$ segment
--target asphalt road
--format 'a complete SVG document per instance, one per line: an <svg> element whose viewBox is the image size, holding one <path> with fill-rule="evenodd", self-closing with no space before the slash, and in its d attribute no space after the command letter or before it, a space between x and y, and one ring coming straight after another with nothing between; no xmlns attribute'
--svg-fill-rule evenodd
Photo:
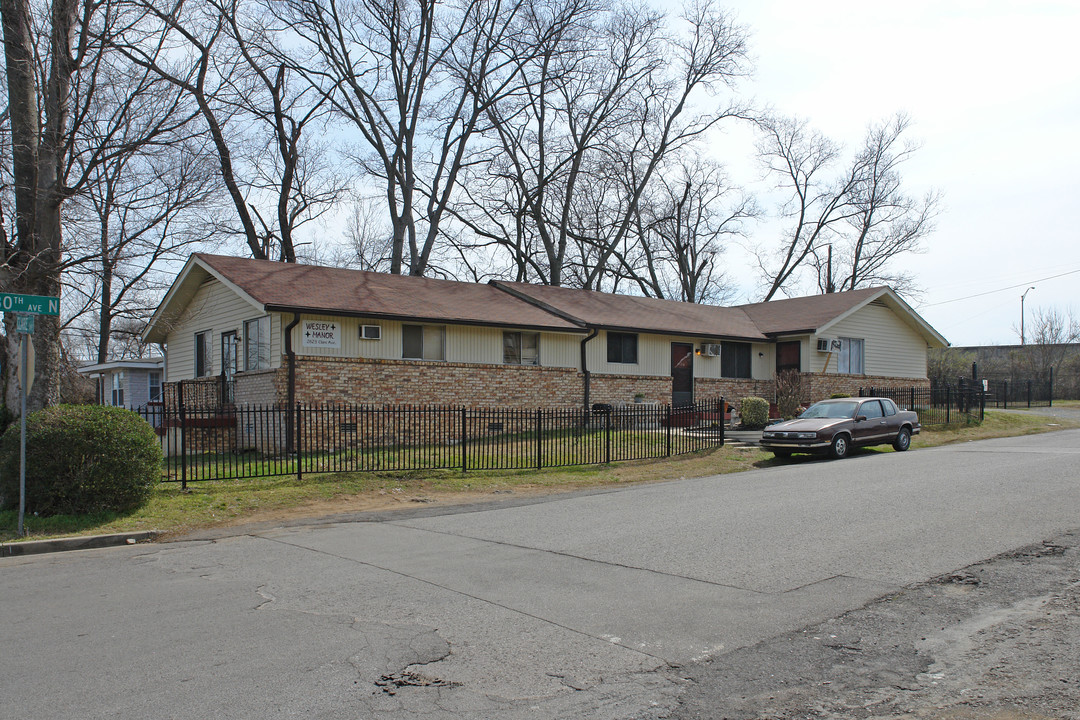
<svg viewBox="0 0 1080 720"><path fill-rule="evenodd" d="M192 541L0 560L0 694L5 718L365 718L369 717L564 718L663 718L675 708L693 668L712 658L826 620L890 592L1080 526L1080 430L900 453L866 454L837 462L806 462L734 475L688 480L418 516L380 516L378 521L280 529L212 541Z"/></svg>

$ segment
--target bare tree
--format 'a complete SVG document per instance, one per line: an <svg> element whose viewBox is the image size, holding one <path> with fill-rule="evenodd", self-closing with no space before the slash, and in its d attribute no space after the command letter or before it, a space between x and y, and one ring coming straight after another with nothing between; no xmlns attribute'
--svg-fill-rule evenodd
<svg viewBox="0 0 1080 720"><path fill-rule="evenodd" d="M66 298L82 306L68 309L66 325L80 325L96 339L96 362L104 362L111 358L110 345L117 329L121 335L129 334L131 325L145 322L167 284L162 265L168 260L178 260L194 245L202 246L213 238L213 226L204 222L200 210L207 206L217 186L200 149L192 151L186 143L180 142L127 156L118 156L96 168L83 194L74 201L83 211L72 219L73 234L95 242L71 250L86 252L85 258L73 263L65 279Z"/></svg>
<svg viewBox="0 0 1080 720"><path fill-rule="evenodd" d="M664 14L640 6L580 7L574 22L553 33L538 15L531 33L538 51L522 69L524 80L521 90L490 106L488 114L501 151L488 166L488 198L499 198L505 218L498 227L515 231L502 242L512 253L519 269L527 267L531 277L551 285L570 284L594 289L625 276L637 209L659 168L724 119L745 114L735 102L701 115L691 110L695 95L731 83L746 69L744 32L710 2L688 4L679 22L681 31L669 32ZM496 242L499 234L483 217L476 217L472 229Z"/></svg>
<svg viewBox="0 0 1080 720"><path fill-rule="evenodd" d="M849 205L850 194L857 181L855 168L837 179L828 175L840 154L839 147L820 133L811 129L804 119L770 116L758 121L764 135L758 146L758 152L767 174L776 178L776 187L787 194L779 213L791 223L778 247L773 243L760 244L754 252L765 288L763 300L770 300L794 281L797 272L812 254L830 239L834 227L854 215L856 210Z"/></svg>
<svg viewBox="0 0 1080 720"><path fill-rule="evenodd" d="M107 37L127 20L114 4L61 0L38 4L27 0L3 0L0 5L3 20L12 151L11 156L15 218L15 238L4 237L0 286L5 291L59 297L65 265L62 208L85 188L90 170L114 157L131 151L131 142L149 142L171 122L171 114L154 115L160 122L142 120L139 139L119 136L113 129L129 119L140 119L143 99L155 83L144 74L124 68L107 49ZM28 396L28 408L37 409L58 401L60 390L61 349L59 317L39 316L32 340L36 356L34 385ZM19 396L19 362L11 319L5 320L4 399L10 408ZM124 95L111 94L116 84L101 81L106 76L123 77ZM89 117L101 118L99 133L86 122Z"/></svg>
<svg viewBox="0 0 1080 720"><path fill-rule="evenodd" d="M1033 313L1027 343L1013 353L1013 365L1019 372L1014 371L1014 376L1020 377L1025 376L1043 381L1048 378L1052 368L1060 370L1072 353L1069 346L1080 341L1080 321L1071 308L1064 311L1057 308L1049 308L1037 307Z"/></svg>
<svg viewBox="0 0 1080 720"><path fill-rule="evenodd" d="M834 267L823 265L820 254L815 253L814 262L820 290L829 291L830 278L836 291L841 291L879 284L887 284L898 290L911 292L915 287L911 276L889 270L890 261L901 254L919 252L922 240L932 231L940 200L937 191L930 191L917 200L903 191L900 167L919 148L913 143L902 139L911 122L906 114L898 113L892 119L869 127L861 151L854 161L854 167L858 169L857 180L850 193L849 206L854 212L846 218L846 228L833 239Z"/></svg>
<svg viewBox="0 0 1080 720"><path fill-rule="evenodd" d="M359 158L364 169L381 183L393 232L390 272L423 275L430 265L444 216L448 213L463 168L471 161L471 144L487 108L515 85L518 67L525 59L517 39L518 17L527 6L524 1L502 3L491 0L420 0L412 4L399 0L366 0L348 4L322 0L281 0L273 5L285 21L300 34L312 59L295 64L362 136L366 152Z"/></svg>
<svg viewBox="0 0 1080 720"><path fill-rule="evenodd" d="M305 130L325 119L324 100L311 92L306 82L294 83L295 71L279 57L273 43L276 30L265 22L266 12L244 0L208 0L202 3L179 0L122 0L141 18L112 39L115 46L132 62L184 92L193 101L214 145L221 177L241 226L239 231L252 257L296 262L295 230L300 224L321 214L339 197L345 182L313 157L323 151L318 144L307 144ZM265 202L273 208L268 212L258 210Z"/></svg>
<svg viewBox="0 0 1080 720"><path fill-rule="evenodd" d="M800 119L768 116L758 121L763 134L757 150L768 175L776 178L776 187L786 194L779 213L789 224L780 243L763 243L754 250L765 291L763 300L769 300L795 283L804 267L814 271L821 292L849 290L877 283L891 284L901 290L913 290L909 277L889 270L889 263L900 254L919 251L920 243L932 229L940 196L932 191L917 201L904 193L899 168L918 148L902 139L910 124L906 115L899 114L890 120L870 127L862 147L847 164L842 164L840 147Z"/></svg>
<svg viewBox="0 0 1080 720"><path fill-rule="evenodd" d="M642 259L631 274L644 294L690 302L724 303L732 300L734 289L726 274L719 269L718 262L727 241L744 236L744 222L757 216L755 200L730 185L721 166L699 159L685 162L658 176L654 189L640 205L635 218L634 236Z"/></svg>

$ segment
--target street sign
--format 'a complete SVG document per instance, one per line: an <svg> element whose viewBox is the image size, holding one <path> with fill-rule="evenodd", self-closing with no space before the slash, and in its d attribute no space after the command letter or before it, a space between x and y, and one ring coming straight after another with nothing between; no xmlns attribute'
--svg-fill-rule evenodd
<svg viewBox="0 0 1080 720"><path fill-rule="evenodd" d="M35 315L23 313L16 314L16 332L23 334L34 334L34 321Z"/></svg>
<svg viewBox="0 0 1080 720"><path fill-rule="evenodd" d="M55 297L5 293L0 293L0 310L7 312L15 312L50 315L59 316L59 310L60 298Z"/></svg>

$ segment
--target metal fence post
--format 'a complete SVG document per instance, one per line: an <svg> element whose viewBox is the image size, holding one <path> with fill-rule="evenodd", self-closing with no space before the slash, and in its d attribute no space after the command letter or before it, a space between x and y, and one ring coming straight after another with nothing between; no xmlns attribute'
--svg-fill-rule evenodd
<svg viewBox="0 0 1080 720"><path fill-rule="evenodd" d="M610 464L610 454L611 432L611 419L612 411L610 408L604 413L605 419L605 464Z"/></svg>
<svg viewBox="0 0 1080 720"><path fill-rule="evenodd" d="M665 406L666 422L665 421L666 429L666 454L669 458L671 454L672 427L671 429L672 421L672 409L670 404Z"/></svg>
<svg viewBox="0 0 1080 720"><path fill-rule="evenodd" d="M946 424L950 423L951 407L951 386L946 385Z"/></svg>
<svg viewBox="0 0 1080 720"><path fill-rule="evenodd" d="M1048 407L1052 407L1053 397L1053 384L1054 370L1053 366L1050 366L1049 371L1048 403Z"/></svg>
<svg viewBox="0 0 1080 720"><path fill-rule="evenodd" d="M1027 408L1030 409L1032 402L1032 384L1030 379L1026 381L1026 390Z"/></svg>
<svg viewBox="0 0 1080 720"><path fill-rule="evenodd" d="M542 446L542 410L538 407L536 410L536 465L537 469L541 469L543 467Z"/></svg>
<svg viewBox="0 0 1080 720"><path fill-rule="evenodd" d="M914 385L910 389L910 403L908 407L909 410L914 410L916 406L916 390Z"/></svg>
<svg viewBox="0 0 1080 720"><path fill-rule="evenodd" d="M721 396L718 402L719 408L720 446L723 447L725 443L725 431L726 402L723 396Z"/></svg>
<svg viewBox="0 0 1080 720"><path fill-rule="evenodd" d="M187 478L186 427L186 418L183 393L183 383L181 380L178 390L178 408L180 427L181 478L182 482L182 490L187 490Z"/></svg>
<svg viewBox="0 0 1080 720"><path fill-rule="evenodd" d="M298 482L302 480L302 436L301 403L297 402L295 408L295 431L296 435L295 450L296 473Z"/></svg>
<svg viewBox="0 0 1080 720"><path fill-rule="evenodd" d="M984 421L985 417L986 392L979 392L980 400L980 423Z"/></svg>
<svg viewBox="0 0 1080 720"><path fill-rule="evenodd" d="M467 471L467 436L466 415L466 411L465 407L461 407L460 412L461 444L461 453L462 471L463 473Z"/></svg>
<svg viewBox="0 0 1080 720"><path fill-rule="evenodd" d="M1004 380L1002 385L1003 389L1002 393L1003 403L1003 409L1008 409L1008 380Z"/></svg>

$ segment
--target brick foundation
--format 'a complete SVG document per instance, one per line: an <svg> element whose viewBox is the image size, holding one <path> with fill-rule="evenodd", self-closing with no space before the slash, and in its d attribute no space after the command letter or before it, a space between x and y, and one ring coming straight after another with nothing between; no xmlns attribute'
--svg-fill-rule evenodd
<svg viewBox="0 0 1080 720"><path fill-rule="evenodd" d="M579 408L583 401L584 376L575 369L542 367L456 363L427 363L401 360L345 359L297 356L296 401L305 404L347 404L457 406L476 408ZM639 392L645 403L668 404L671 400L671 377L615 375L592 373L590 383L590 403L632 404ZM838 393L857 395L860 388L879 387L929 387L929 380L880 376L802 373L802 399L809 404ZM276 370L237 374L235 396L237 405L286 403L288 399L287 359L283 359L283 368ZM735 406L742 398L755 396L775 401L775 381L767 380L695 378L695 399L723 397Z"/></svg>

